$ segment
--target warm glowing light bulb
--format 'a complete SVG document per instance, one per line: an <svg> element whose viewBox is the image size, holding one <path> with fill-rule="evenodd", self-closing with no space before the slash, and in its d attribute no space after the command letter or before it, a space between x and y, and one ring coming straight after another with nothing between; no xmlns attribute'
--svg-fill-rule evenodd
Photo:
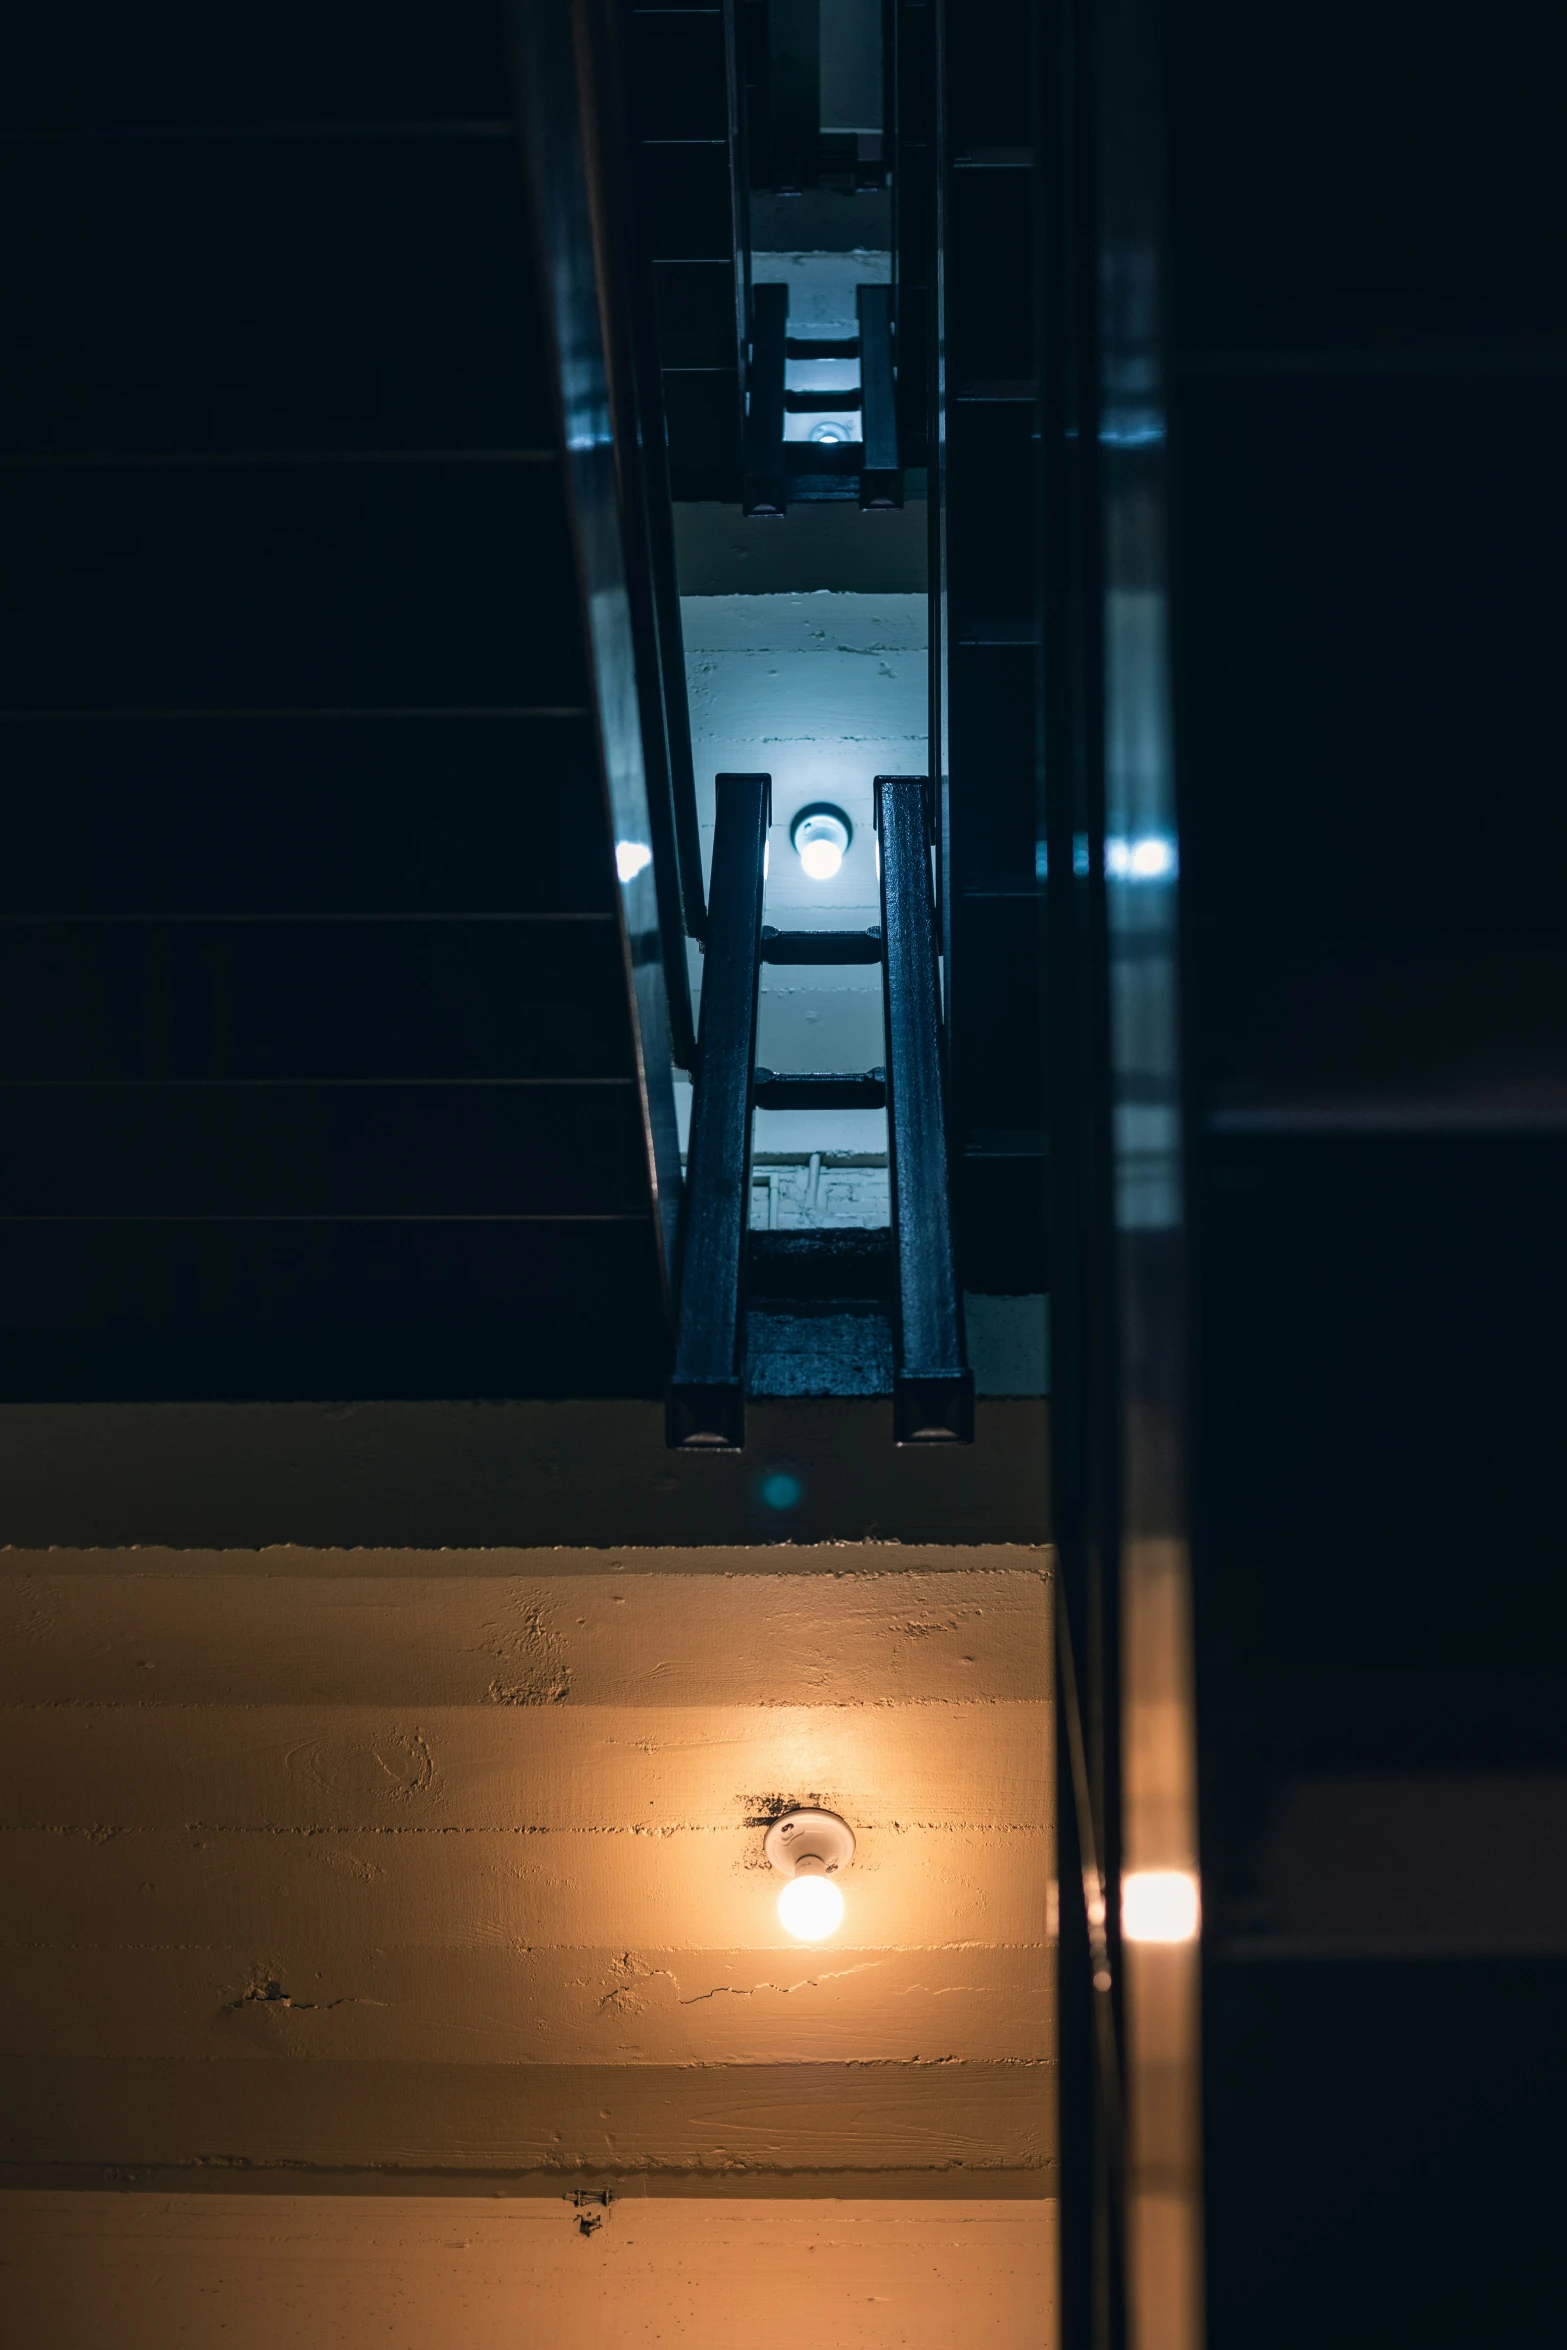
<svg viewBox="0 0 1567 2350"><path fill-rule="evenodd" d="M1122 1880L1122 1933L1128 1942L1178 1944L1196 1939L1201 1915L1197 1877L1187 1871L1133 1871Z"/></svg>
<svg viewBox="0 0 1567 2350"><path fill-rule="evenodd" d="M792 1876L778 1897L778 1915L785 1929L797 1939L810 1942L822 1940L833 1933L841 1923L844 1913L843 1895L825 1874L803 1873Z"/></svg>
<svg viewBox="0 0 1567 2350"><path fill-rule="evenodd" d="M806 841L799 851L804 870L813 880L826 881L832 879L840 869L843 861L843 852L836 842L825 839Z"/></svg>

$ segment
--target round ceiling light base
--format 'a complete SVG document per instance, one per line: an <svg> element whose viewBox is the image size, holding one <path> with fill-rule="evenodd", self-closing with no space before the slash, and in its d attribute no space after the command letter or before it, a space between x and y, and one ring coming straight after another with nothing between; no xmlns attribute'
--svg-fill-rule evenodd
<svg viewBox="0 0 1567 2350"><path fill-rule="evenodd" d="M764 1854L773 1867L785 1876L793 1876L802 1862L811 1861L829 1876L848 1866L854 1857L856 1842L852 1828L837 1814L817 1809L798 1809L784 1815L770 1825L764 1839Z"/></svg>

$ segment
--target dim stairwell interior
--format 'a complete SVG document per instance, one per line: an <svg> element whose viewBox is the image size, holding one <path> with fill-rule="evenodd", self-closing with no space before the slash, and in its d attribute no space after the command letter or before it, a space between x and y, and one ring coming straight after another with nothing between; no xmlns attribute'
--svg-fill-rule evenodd
<svg viewBox="0 0 1567 2350"><path fill-rule="evenodd" d="M683 593L681 603L704 866L710 870L717 773L766 772L772 776L773 824L769 842L764 919L782 929L865 929L881 920L873 814L874 776L927 772L929 628L925 592L865 592L839 585L784 593ZM753 1229L790 1230L887 1227L890 1213L887 1120L885 1110L758 1110L755 1115L751 1221ZM757 1063L783 1072L866 1071L885 1063L881 976L879 967L762 965ZM801 338L851 337L856 333L855 287L889 280L891 254L863 249L849 252L754 252L753 280L790 285L790 333ZM1048 1387L1048 1331L1044 1299L978 1296L965 1293L968 1346L979 1394L1040 1394ZM822 802L842 811L851 837L835 870L812 873L790 838L799 811ZM789 360L788 387L821 392L858 387L857 358ZM785 429L790 438L859 439L859 415L847 410L789 414ZM691 1081L676 1072L682 1150L689 1135ZM688 948L694 997L700 1002L703 957L693 941ZM740 526L747 536L793 527L759 517ZM885 518L855 515L858 532L873 533ZM836 553L822 568L841 581L842 557Z"/></svg>

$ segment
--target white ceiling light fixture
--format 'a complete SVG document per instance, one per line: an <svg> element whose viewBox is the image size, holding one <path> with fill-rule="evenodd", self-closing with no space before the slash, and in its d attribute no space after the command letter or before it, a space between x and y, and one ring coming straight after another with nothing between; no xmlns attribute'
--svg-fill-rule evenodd
<svg viewBox="0 0 1567 2350"><path fill-rule="evenodd" d="M852 840L854 827L841 808L827 803L817 803L801 809L792 820L789 837L806 873L814 880L829 881L839 872Z"/></svg>
<svg viewBox="0 0 1567 2350"><path fill-rule="evenodd" d="M843 1921L844 1899L834 1879L852 1861L857 1844L852 1829L838 1814L814 1809L797 1809L772 1822L764 1840L764 1852L772 1867L788 1879L778 1897L778 1917L786 1930L799 1941L814 1942L828 1938Z"/></svg>

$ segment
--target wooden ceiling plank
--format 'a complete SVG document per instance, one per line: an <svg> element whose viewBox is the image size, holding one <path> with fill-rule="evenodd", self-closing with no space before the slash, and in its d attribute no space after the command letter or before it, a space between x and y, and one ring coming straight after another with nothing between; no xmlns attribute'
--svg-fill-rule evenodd
<svg viewBox="0 0 1567 2350"><path fill-rule="evenodd" d="M654 2173L909 2173L1051 2171L1054 2067L1019 2063L628 2067L233 2061L91 2060L34 2056L0 2061L0 2162L227 2167L239 2185L248 2170L283 2165L396 2171L548 2172L566 2189Z"/></svg>
<svg viewBox="0 0 1567 2350"><path fill-rule="evenodd" d="M0 1703L398 1704L866 1704L1043 1698L1050 1688L1049 1585L1039 1568L720 1577L692 1574L469 1576L192 1572L16 1573L0 1575Z"/></svg>
<svg viewBox="0 0 1567 2350"><path fill-rule="evenodd" d="M462 1708L61 1706L0 1709L0 1827L47 1826L91 1831L190 1826L267 1830L637 1830L737 1828L785 1802L819 1796L863 1831L931 1826L1032 1827L1049 1817L1051 1743L1047 1705L999 1702L847 1707L602 1707L506 1704Z"/></svg>
<svg viewBox="0 0 1567 2350"><path fill-rule="evenodd" d="M461 2342L466 2350L515 2350L518 2342L615 2343L619 2350L651 2350L676 2339L684 2350L796 2350L800 2341L852 2339L858 2350L1023 2350L1045 2340L1054 2293L1054 2205L979 2201L619 2202L587 2243L564 2201L497 2203L479 2198L158 2196L39 2192L10 2196L0 2210L0 2239L20 2338L65 2350L166 2350L170 2341L221 2338L230 2350L383 2350L388 2341Z"/></svg>
<svg viewBox="0 0 1567 2350"><path fill-rule="evenodd" d="M55 2055L108 2060L453 2063L501 2066L1044 2062L1053 2050L1052 1967L1042 1950L734 1952L357 1950L279 1933L259 1964L253 1947L184 1949L35 1947L0 1951L0 2056Z"/></svg>

